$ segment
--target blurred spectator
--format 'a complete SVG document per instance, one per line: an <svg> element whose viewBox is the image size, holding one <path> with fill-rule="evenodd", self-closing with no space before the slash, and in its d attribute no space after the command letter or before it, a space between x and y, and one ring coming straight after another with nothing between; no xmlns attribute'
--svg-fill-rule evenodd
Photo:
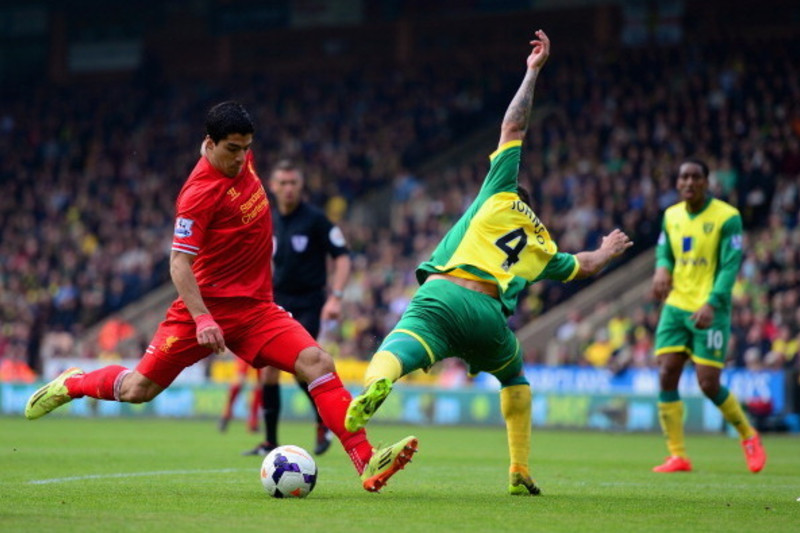
<svg viewBox="0 0 800 533"><path fill-rule="evenodd" d="M37 380L37 375L28 365L24 359L24 352L17 353L8 353L4 356L0 358L0 382L32 383Z"/></svg>
<svg viewBox="0 0 800 533"><path fill-rule="evenodd" d="M581 313L574 309L568 312L565 321L556 330L556 339L563 344L569 342L576 337L581 320Z"/></svg>
<svg viewBox="0 0 800 533"><path fill-rule="evenodd" d="M798 350L800 350L800 341L789 326L784 325L779 328L778 336L773 340L769 351L764 355L763 360L765 367L773 369L782 369L786 367L791 368L798 356Z"/></svg>
<svg viewBox="0 0 800 533"><path fill-rule="evenodd" d="M600 368L606 366L609 362L615 349L609 339L607 328L598 328L595 332L593 341L585 348L583 353L584 359L589 365Z"/></svg>
<svg viewBox="0 0 800 533"><path fill-rule="evenodd" d="M631 319L627 317L623 311L620 308L609 321L607 327L609 338L609 342L612 350L617 350L619 349L630 340L628 332L632 330L632 323Z"/></svg>

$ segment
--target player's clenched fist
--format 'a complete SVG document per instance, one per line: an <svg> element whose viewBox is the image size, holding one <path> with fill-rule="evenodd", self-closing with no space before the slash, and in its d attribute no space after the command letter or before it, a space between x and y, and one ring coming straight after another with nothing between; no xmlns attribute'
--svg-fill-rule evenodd
<svg viewBox="0 0 800 533"><path fill-rule="evenodd" d="M617 257L634 244L627 235L619 229L615 229L610 233L602 238L601 248L610 251L613 257Z"/></svg>

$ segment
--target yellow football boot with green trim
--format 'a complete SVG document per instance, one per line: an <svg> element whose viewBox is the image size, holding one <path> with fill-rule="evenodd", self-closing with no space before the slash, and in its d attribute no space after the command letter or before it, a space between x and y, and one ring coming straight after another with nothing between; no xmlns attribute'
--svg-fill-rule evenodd
<svg viewBox="0 0 800 533"><path fill-rule="evenodd" d="M83 374L84 373L81 369L72 367L63 372L56 378L36 391L29 399L26 405L25 412L26 419L32 420L37 419L47 414L58 407L71 401L72 397L69 396L65 382L68 378Z"/></svg>
<svg viewBox="0 0 800 533"><path fill-rule="evenodd" d="M536 496L541 494L540 490L536 485L534 481L531 477L520 472L511 472L509 475L510 483L508 489L508 493L511 495L531 495Z"/></svg>
<svg viewBox="0 0 800 533"><path fill-rule="evenodd" d="M365 427L367 423L390 393L392 389L392 381L387 378L380 378L371 384L359 395L351 400L346 413L345 422L345 427L349 432L354 432Z"/></svg>

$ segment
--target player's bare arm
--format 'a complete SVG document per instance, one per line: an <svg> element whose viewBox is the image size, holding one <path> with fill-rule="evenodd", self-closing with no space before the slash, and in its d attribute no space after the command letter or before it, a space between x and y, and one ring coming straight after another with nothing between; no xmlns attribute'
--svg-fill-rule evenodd
<svg viewBox="0 0 800 533"><path fill-rule="evenodd" d="M341 314L341 300L343 291L349 277L351 269L351 260L348 254L344 254L337 257L333 260L334 268L331 285L331 292L326 302L321 311L321 318L323 321L328 320L336 320L340 318Z"/></svg>
<svg viewBox="0 0 800 533"><path fill-rule="evenodd" d="M599 272L614 258L619 256L634 244L627 235L619 229L615 229L610 233L602 238L601 246L596 250L577 253L576 256L580 266L580 270L574 279L583 279L592 276Z"/></svg>
<svg viewBox="0 0 800 533"><path fill-rule="evenodd" d="M525 76L517 92L513 98L505 114L501 127L501 134L498 146L502 146L508 142L523 139L527 131L534 97L534 88L539 73L549 56L550 50L550 41L544 31L538 30L536 34L537 38L529 43L534 47L526 62L528 68Z"/></svg>
<svg viewBox="0 0 800 533"><path fill-rule="evenodd" d="M225 352L225 344L222 330L214 320L203 301L199 287L192 269L195 256L176 251L172 251L170 259L170 275L179 295L197 324L197 340L200 345L219 353Z"/></svg>
<svg viewBox="0 0 800 533"><path fill-rule="evenodd" d="M658 267L655 272L652 284L652 293L654 298L659 301L664 301L670 292L672 285L672 276L669 270L664 267Z"/></svg>

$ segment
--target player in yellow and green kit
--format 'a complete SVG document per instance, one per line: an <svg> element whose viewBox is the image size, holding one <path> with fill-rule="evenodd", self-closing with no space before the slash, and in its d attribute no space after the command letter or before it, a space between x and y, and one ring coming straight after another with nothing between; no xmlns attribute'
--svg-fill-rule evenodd
<svg viewBox="0 0 800 533"><path fill-rule="evenodd" d="M416 370L429 368L436 362L448 357L459 357L469 365L471 373L489 372L500 381L501 412L506 423L511 463L509 493L516 495L539 494L539 489L531 477L528 464L531 424L531 389L524 375L520 345L507 323L507 318L515 309L520 292L531 283L544 279L567 281L594 275L633 244L624 233L617 229L605 236L599 249L574 255L560 252L543 224L532 210L527 192L518 184L521 144L528 127L536 79L549 54L550 41L541 29L531 43L533 49L527 60L527 72L504 117L497 150L490 156L490 170L476 199L434 250L432 257L417 268L417 278L421 286L393 331L386 337L371 361L365 375L365 391L350 403L345 421L347 428L362 428L388 395L396 379Z"/></svg>
<svg viewBox="0 0 800 533"><path fill-rule="evenodd" d="M683 403L679 397L678 386L684 365L690 359L694 362L700 390L720 409L723 416L739 433L749 469L755 473L764 467L766 456L758 434L749 422L734 394L721 384L720 377L726 356L731 322L731 293L742 259L742 220L737 208L708 195L708 166L700 160L688 159L680 165L677 181L677 188L683 201L668 208L664 214L662 230L657 247L656 269L653 280L653 294L657 299L665 301L656 332L655 353L658 357L660 389L658 408L660 422L667 440L669 456L663 464L654 467L652 471L666 473L692 470L685 448L683 426Z"/></svg>

